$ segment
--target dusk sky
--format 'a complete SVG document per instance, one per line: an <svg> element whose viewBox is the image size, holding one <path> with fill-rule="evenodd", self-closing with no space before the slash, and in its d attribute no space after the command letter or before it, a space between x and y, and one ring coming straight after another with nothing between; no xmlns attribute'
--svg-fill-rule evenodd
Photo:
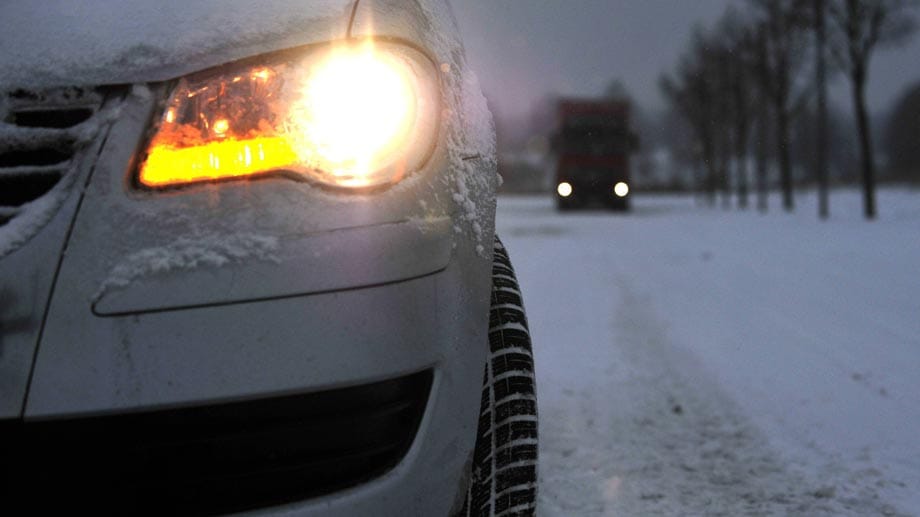
<svg viewBox="0 0 920 517"><path fill-rule="evenodd" d="M527 113L535 100L548 93L568 95L597 95L613 77L620 78L637 102L651 108L661 108L664 102L656 85L660 74L671 70L689 40L694 23L712 24L733 0L454 0L453 8L463 33L469 58L487 94L505 115L516 116ZM920 80L920 34L916 34L907 47L879 51L874 55L868 93L869 107L875 111L886 109L908 84ZM835 102L849 110L849 85L839 76L832 90ZM744 6L746 2L734 0L737 5Z"/></svg>

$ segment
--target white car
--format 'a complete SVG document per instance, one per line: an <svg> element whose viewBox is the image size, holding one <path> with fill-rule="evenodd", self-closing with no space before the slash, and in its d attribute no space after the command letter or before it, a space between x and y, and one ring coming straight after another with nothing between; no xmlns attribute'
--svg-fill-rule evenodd
<svg viewBox="0 0 920 517"><path fill-rule="evenodd" d="M520 293L506 253L494 235L496 160L492 122L446 3L437 0L103 1L6 2L0 8L0 443L5 507L95 514L224 514L356 516L534 515L536 487L537 419L531 348Z"/></svg>

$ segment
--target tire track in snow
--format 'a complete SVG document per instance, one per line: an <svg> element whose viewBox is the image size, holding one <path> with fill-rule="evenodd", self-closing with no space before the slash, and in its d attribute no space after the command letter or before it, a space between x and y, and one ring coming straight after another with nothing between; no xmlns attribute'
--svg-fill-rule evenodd
<svg viewBox="0 0 920 517"><path fill-rule="evenodd" d="M626 272L619 272L616 280L620 301L610 321L612 340L606 374L584 390L563 393L566 403L540 409L544 424L542 458L541 515L548 517L575 515L625 516L638 515L705 515L709 516L764 515L802 516L841 515L897 515L892 508L870 494L855 499L835 500L835 488L804 479L768 447L766 440L688 352L672 346L662 320L656 316L649 299L634 292Z"/></svg>

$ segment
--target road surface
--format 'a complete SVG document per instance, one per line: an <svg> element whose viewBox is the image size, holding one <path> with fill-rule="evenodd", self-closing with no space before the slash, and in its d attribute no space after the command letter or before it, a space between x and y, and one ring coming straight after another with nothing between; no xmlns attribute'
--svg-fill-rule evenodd
<svg viewBox="0 0 920 517"><path fill-rule="evenodd" d="M635 211L625 215L597 212L556 214L548 197L503 197L499 199L498 231L509 250L521 283L534 341L541 424L540 515L547 517L634 515L920 515L920 351L920 193L896 191L882 193L882 220L869 224L858 219L858 194L845 192L834 198L839 215L829 223L819 223L806 202L797 215L744 213L697 207L689 197L635 198Z"/></svg>

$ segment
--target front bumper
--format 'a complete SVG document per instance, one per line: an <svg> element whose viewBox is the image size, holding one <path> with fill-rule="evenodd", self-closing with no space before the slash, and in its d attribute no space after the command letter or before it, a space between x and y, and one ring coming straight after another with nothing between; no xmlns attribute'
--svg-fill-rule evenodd
<svg viewBox="0 0 920 517"><path fill-rule="evenodd" d="M461 484L474 443L487 338L486 306L468 296L459 262L453 262L444 271L404 282L362 289L250 303L100 318L79 322L49 321L48 340L67 333L69 347L43 348L42 353L58 352L68 357L41 357L29 399L27 421L50 421L94 414L101 415L198 406L343 388L432 371L431 389L415 439L399 465L380 477L327 495L256 512L271 515L448 515ZM46 371L44 365L67 363L69 368ZM100 340L110 340L113 346L99 347Z"/></svg>
<svg viewBox="0 0 920 517"><path fill-rule="evenodd" d="M567 182L572 188L570 195L564 197L555 191L554 195L558 208L574 208L587 206L592 204L613 209L624 210L629 209L631 194L620 196L614 192L616 182L611 182L608 178L603 181L595 180L578 180L571 178L561 178L556 182Z"/></svg>
<svg viewBox="0 0 920 517"><path fill-rule="evenodd" d="M431 389L432 371L426 371L381 382L320 392L146 412L42 421L11 421L0 423L0 447L11 495L28 493L29 487L44 487L56 496L19 502L30 505L35 513L72 513L79 508L93 514L204 515L234 512L304 500L367 482L396 466L413 442ZM99 487L107 487L102 497Z"/></svg>

